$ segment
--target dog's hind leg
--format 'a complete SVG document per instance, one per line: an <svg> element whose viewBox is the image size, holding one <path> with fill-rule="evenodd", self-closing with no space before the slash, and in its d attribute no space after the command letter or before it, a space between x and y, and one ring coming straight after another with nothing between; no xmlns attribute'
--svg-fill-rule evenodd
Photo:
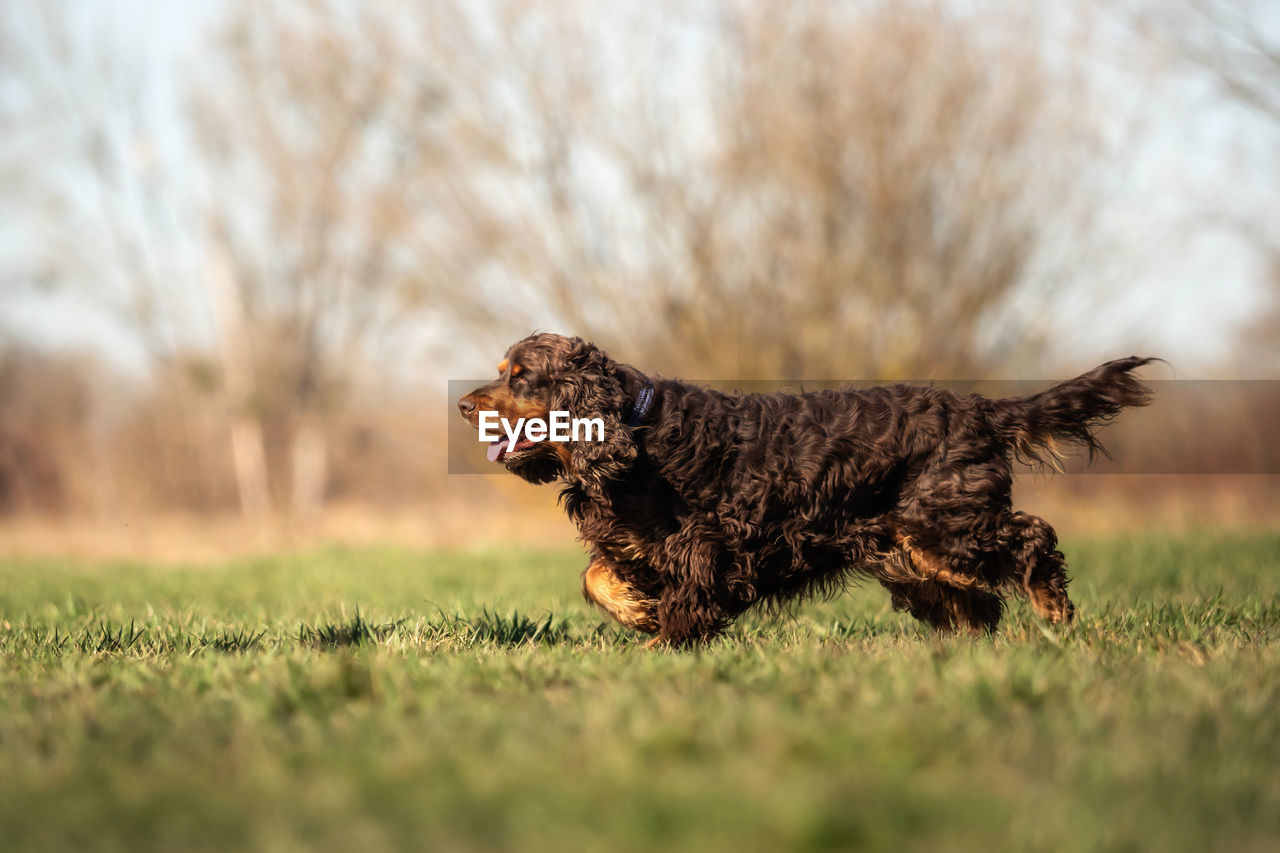
<svg viewBox="0 0 1280 853"><path fill-rule="evenodd" d="M1004 601L997 592L969 576L950 569L945 558L915 548L908 538L903 538L891 568L879 577L880 583L890 591L895 609L908 612L916 618L941 631L964 630L974 634L995 632L1003 613Z"/></svg>
<svg viewBox="0 0 1280 853"><path fill-rule="evenodd" d="M980 590L962 589L934 581L901 582L881 580L881 584L891 593L893 605L896 610L909 612L912 616L937 630L947 632L962 630L975 634L992 633L997 628L1003 612L1003 600L997 594Z"/></svg>
<svg viewBox="0 0 1280 853"><path fill-rule="evenodd" d="M1005 541L1020 577L1021 588L1027 595L1034 610L1043 618L1053 623L1070 622L1074 616L1074 607L1067 594L1068 577L1066 573L1064 556L1057 548L1057 538L1054 529L1042 519L1022 512L1013 512L1001 528L1001 539Z"/></svg>

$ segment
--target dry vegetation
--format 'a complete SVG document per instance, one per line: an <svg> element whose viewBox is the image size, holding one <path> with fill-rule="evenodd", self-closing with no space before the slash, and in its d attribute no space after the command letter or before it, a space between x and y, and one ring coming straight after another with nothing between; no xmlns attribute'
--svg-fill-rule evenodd
<svg viewBox="0 0 1280 853"><path fill-rule="evenodd" d="M531 487L509 476L445 473L459 460L472 462L471 470L485 470L482 453L464 429L445 439L453 406L446 399L363 406L330 420L328 501L322 512L301 519L284 512L249 520L237 511L233 462L224 451L225 422L203 397L183 394L184 385L176 381L166 394L143 384L132 389L117 377L90 382L86 361L12 351L0 359L0 394L8 401L0 417L0 482L5 522L0 527L0 554L21 555L60 553L97 558L125 555L191 562L326 542L365 544L390 541L427 547L483 540L566 546L577 535L555 503L555 489ZM1273 527L1280 518L1280 455L1271 441L1280 401L1270 383L1158 382L1158 400L1150 409L1129 412L1105 434L1115 460L1100 459L1088 470L1079 456L1066 461L1065 473L1024 471L1017 486L1020 506L1052 519L1064 537L1155 528L1182 530ZM1026 388L994 384L983 390L1024 392ZM288 470L274 470L273 483L287 484Z"/></svg>
<svg viewBox="0 0 1280 853"><path fill-rule="evenodd" d="M483 478L447 477L445 371L487 370L504 344L538 326L586 335L653 372L731 380L1057 376L1089 367L1070 330L1108 302L1111 236L1093 213L1113 187L1125 130L1108 112L1100 81L1054 44L1088 54L1094 19L924 2L813 5L727 0L706 6L577 3L376 5L230 3L167 114L149 69L92 44L77 50L68 6L53 1L5 11L1 72L20 84L2 112L13 139L2 163L32 238L13 276L83 293L114 311L148 356L146 378L122 379L92 356L44 354L16 342L0 354L0 507L9 540L69 542L61 531L192 526L241 517L252 534L211 536L236 546L317 536L368 537L381 519L390 535L437 542L472 535L560 536L549 499ZM1167 480L1126 481L1137 525L1169 518L1166 502L1209 524L1251 522L1274 507L1274 478L1226 476L1280 472L1268 436L1278 408L1270 389L1222 407L1199 402L1123 419L1111 441L1127 472L1217 476L1171 495ZM1227 90L1269 109L1269 67L1185 44L1184 54L1219 71ZM1076 478L1058 488L1064 514L1096 503L1097 479ZM489 509L484 518L452 510L461 497ZM1266 58L1265 43L1229 42Z"/></svg>

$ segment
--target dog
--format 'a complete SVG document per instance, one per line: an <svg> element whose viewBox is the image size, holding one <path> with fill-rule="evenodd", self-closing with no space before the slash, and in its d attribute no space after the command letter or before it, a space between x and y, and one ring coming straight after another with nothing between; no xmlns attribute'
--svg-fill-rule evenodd
<svg viewBox="0 0 1280 853"><path fill-rule="evenodd" d="M1153 394L1132 372L1156 359L1133 357L1116 360L1029 397L999 399L904 384L809 393L727 394L675 380L650 377L581 338L539 332L515 343L498 365L499 378L461 397L458 410L474 426L493 413L520 427L490 444L489 459L531 483L561 482L561 501L591 552L582 577L584 596L623 626L654 636L650 644L688 645L714 638L747 609L837 593L853 580L870 576L889 591L894 607L941 631L994 632L1010 592L1026 596L1035 612L1051 623L1070 623L1075 612L1055 531L1045 520L1011 509L1012 460L1054 461L1059 440L1105 453L1094 432L1126 407L1147 405ZM603 435L571 441L536 440L527 426L550 418L557 411L603 422Z"/></svg>

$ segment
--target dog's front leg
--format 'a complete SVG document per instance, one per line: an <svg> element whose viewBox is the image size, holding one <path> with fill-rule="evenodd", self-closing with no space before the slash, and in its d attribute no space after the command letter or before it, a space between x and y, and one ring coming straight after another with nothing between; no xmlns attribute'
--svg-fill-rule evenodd
<svg viewBox="0 0 1280 853"><path fill-rule="evenodd" d="M664 644L685 646L711 639L723 631L731 618L718 601L714 588L686 578L683 583L667 588L661 596L657 609L659 635L649 647Z"/></svg>
<svg viewBox="0 0 1280 853"><path fill-rule="evenodd" d="M693 523L684 527L667 540L659 573L663 588L658 598L657 617L660 644L685 646L711 639L723 631L734 615L726 606L727 596L722 586L725 578L731 574L731 556L719 544L718 530L705 523Z"/></svg>
<svg viewBox="0 0 1280 853"><path fill-rule="evenodd" d="M659 628L655 614L657 600L648 596L620 576L614 566L601 556L593 554L591 561L583 575L583 596L625 627L651 634L658 634Z"/></svg>

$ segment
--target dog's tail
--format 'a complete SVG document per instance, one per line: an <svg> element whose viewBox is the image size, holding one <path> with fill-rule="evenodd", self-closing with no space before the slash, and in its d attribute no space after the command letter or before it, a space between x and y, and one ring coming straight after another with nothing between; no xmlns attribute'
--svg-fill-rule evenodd
<svg viewBox="0 0 1280 853"><path fill-rule="evenodd" d="M1126 407L1147 405L1152 399L1152 390L1131 374L1134 370L1158 359L1133 356L1105 363L1085 374L1028 397L993 400L991 422L997 433L1020 460L1055 465L1061 456L1056 447L1057 439L1088 448L1090 462L1100 453L1108 455L1093 431L1113 419Z"/></svg>

